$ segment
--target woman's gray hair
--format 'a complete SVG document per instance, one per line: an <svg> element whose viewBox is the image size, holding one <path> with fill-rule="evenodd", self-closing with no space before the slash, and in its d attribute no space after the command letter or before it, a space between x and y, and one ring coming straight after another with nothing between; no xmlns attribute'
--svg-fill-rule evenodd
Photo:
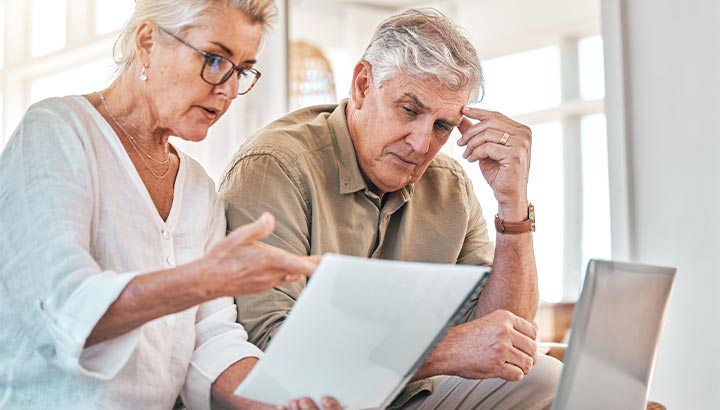
<svg viewBox="0 0 720 410"><path fill-rule="evenodd" d="M273 0L137 0L134 12L123 28L114 46L113 55L116 66L116 70L118 74L125 70L131 63L135 56L135 38L137 28L141 22L147 19L154 21L157 25L178 36L187 29L202 23L203 14L210 6L219 6L239 10L249 17L252 22L261 24L266 32L278 12Z"/></svg>
<svg viewBox="0 0 720 410"><path fill-rule="evenodd" d="M456 91L468 89L472 91L470 100L475 101L480 93L484 93L482 69L475 48L459 27L438 10L430 8L408 10L384 20L377 28L373 37L362 58L371 64L375 84L380 86L399 72L418 77L434 77L450 90Z"/></svg>

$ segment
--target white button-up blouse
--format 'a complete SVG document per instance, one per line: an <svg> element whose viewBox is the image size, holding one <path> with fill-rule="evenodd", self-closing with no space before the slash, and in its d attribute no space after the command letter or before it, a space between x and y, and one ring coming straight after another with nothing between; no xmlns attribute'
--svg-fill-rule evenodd
<svg viewBox="0 0 720 410"><path fill-rule="evenodd" d="M179 393L191 409L211 409L210 384L230 365L243 357L260 357L260 350L248 342L245 330L235 322L236 310L231 298L221 298L178 313L159 318L117 338L83 349L89 333L131 279L142 273L163 269L198 259L225 234L226 224L221 200L212 181L198 163L181 153L171 212L163 222L139 176L112 128L83 96L49 99L31 106L0 157L0 409L170 409Z"/></svg>

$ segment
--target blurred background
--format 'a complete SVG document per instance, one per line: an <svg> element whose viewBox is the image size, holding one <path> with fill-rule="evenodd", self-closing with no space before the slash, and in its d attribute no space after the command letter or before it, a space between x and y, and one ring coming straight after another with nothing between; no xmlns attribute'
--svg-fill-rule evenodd
<svg viewBox="0 0 720 410"><path fill-rule="evenodd" d="M464 27L479 53L485 69L486 96L479 106L504 113L532 127L534 136L529 194L536 206L538 231L535 236L541 298L546 302L574 302L578 297L587 258L610 258L678 267L678 274L658 355L650 397L672 409L716 409L720 400L720 361L716 352L720 335L720 223L717 210L720 197L720 133L716 124L720 111L720 0L456 0L442 1L382 0L279 0L279 18L266 42L257 67L264 75L252 92L235 100L229 111L211 130L206 141L196 144L174 143L201 162L216 182L231 155L252 131L295 108L309 104L335 102L347 96L351 74L378 21L407 7L428 6L439 8ZM119 29L133 10L134 0L0 0L0 148L5 144L29 104L50 96L87 93L104 88L111 80L111 50ZM495 201L474 164L467 167L488 221L495 215ZM460 159L453 137L442 150Z"/></svg>
<svg viewBox="0 0 720 410"><path fill-rule="evenodd" d="M495 1L461 0L426 2L402 0L292 0L279 3L281 13L256 65L264 76L249 95L238 98L223 119L212 129L206 141L196 145L173 141L201 162L216 182L233 152L252 131L290 110L309 105L337 102L348 95L352 72L379 21L408 7L436 7L463 26L479 52L485 73L486 95L478 106L501 112L532 127L534 138L529 198L536 206L538 228L536 242L541 299L551 302L575 300L579 293L582 275L588 258L611 258L610 209L604 100L603 43L600 33L600 0L515 0ZM30 104L52 96L88 93L104 88L112 81L112 47L119 30L133 10L135 0L4 0L0 9L4 47L0 56L0 114L2 118L1 148ZM460 160L470 175L488 221L493 220L497 204L477 165L463 161L454 135L442 150Z"/></svg>

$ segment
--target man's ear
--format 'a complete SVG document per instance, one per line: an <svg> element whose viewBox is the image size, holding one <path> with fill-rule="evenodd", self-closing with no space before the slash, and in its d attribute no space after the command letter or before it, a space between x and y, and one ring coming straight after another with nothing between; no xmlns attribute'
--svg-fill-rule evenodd
<svg viewBox="0 0 720 410"><path fill-rule="evenodd" d="M356 64L354 71L352 80L351 97L353 103L356 108L361 108L365 98L372 84L373 79L372 76L372 68L369 62L362 60Z"/></svg>
<svg viewBox="0 0 720 410"><path fill-rule="evenodd" d="M138 26L136 30L135 44L136 56L142 67L148 67L150 63L150 54L157 40L157 25L151 20L143 20Z"/></svg>

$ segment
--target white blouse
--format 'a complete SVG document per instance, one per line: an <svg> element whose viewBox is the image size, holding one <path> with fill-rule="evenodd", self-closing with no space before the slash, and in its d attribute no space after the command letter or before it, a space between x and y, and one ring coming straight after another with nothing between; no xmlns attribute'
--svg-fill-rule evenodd
<svg viewBox="0 0 720 410"><path fill-rule="evenodd" d="M162 220L123 146L107 122L83 96L47 99L30 107L0 157L0 409L170 409L179 393L191 409L211 409L211 383L231 364L244 357L261 357L261 351L247 341L247 333L236 321L236 310L231 298L222 298L150 322L117 338L83 349L89 334L110 305L136 275L186 263L203 256L210 247L225 235L226 225L222 202L212 181L197 162L181 153L172 207L166 222Z"/></svg>

